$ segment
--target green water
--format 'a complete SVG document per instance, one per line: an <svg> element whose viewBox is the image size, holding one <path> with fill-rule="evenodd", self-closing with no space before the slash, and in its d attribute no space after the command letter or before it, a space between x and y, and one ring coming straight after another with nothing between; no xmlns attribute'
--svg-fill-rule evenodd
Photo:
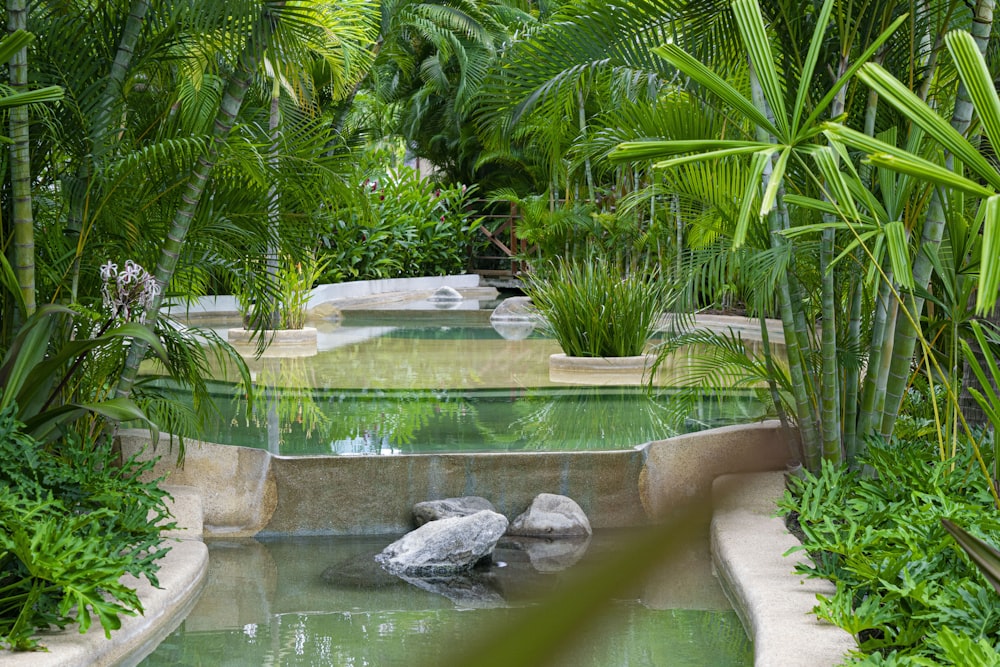
<svg viewBox="0 0 1000 667"><path fill-rule="evenodd" d="M220 414L201 430L203 440L259 448L283 455L351 454L364 455L448 452L623 450L682 433L762 419L764 410L750 390L731 390L723 400L707 396L680 397L677 389L661 386L650 392L640 386L573 386L552 382L548 375L548 356L560 350L553 340L534 334L526 340L507 341L486 324L470 324L466 313L453 324L432 324L393 317L355 326L331 326L331 331L320 331L321 345L330 345L314 357L248 359L257 389L257 401L248 412L245 397L230 384L215 383L213 387ZM446 322L455 315L444 313L434 315Z"/></svg>
<svg viewBox="0 0 1000 667"><path fill-rule="evenodd" d="M438 452L575 451L624 449L674 435L733 423L759 420L763 411L752 395L734 393L723 401L703 396L694 405L680 401L667 392L651 396L638 387L608 387L460 390L324 390L264 387L248 416L244 399L225 392L216 401L229 410L202 429L203 439L213 442L267 449L283 455L348 454L405 454Z"/></svg>
<svg viewBox="0 0 1000 667"><path fill-rule="evenodd" d="M618 544L615 534L596 534L579 563L564 571L552 567L551 561L540 571L521 550L501 542L494 557L507 565L478 576L481 600L462 599L456 602L375 570L370 557L394 538L291 538L264 541L210 542L210 568L207 587L191 615L140 664L146 667L213 665L361 666L444 665L456 648L467 646L484 633L502 632L507 620L567 583L567 576L597 560ZM623 592L623 599L610 603L606 619L598 626L571 638L571 650L548 664L561 667L751 666L753 649L716 585L707 565L707 550L701 546L678 565L679 577L671 569L657 573L638 590Z"/></svg>

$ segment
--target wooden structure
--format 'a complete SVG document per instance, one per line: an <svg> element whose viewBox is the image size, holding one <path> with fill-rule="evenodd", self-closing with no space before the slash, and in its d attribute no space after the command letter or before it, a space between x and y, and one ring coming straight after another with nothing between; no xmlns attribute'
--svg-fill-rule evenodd
<svg viewBox="0 0 1000 667"><path fill-rule="evenodd" d="M520 218L516 205L511 204L508 212L484 212L480 214L481 220L478 230L488 242L485 252L474 252L470 259L470 271L487 278L516 278L527 268L523 258L534 249L529 247L528 243L517 236L517 223ZM482 206L486 202L480 201L476 203Z"/></svg>

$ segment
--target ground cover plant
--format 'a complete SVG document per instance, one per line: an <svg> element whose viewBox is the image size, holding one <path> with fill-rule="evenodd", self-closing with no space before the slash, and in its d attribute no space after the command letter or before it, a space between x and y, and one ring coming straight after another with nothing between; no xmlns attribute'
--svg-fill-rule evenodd
<svg viewBox="0 0 1000 667"><path fill-rule="evenodd" d="M859 642L859 654L849 660L850 664L883 665L928 665L937 664L1000 665L1000 608L995 591L943 527L941 519L947 519L994 544L1000 543L1000 517L987 509L991 502L988 484L967 448L954 458L942 461L933 441L871 442L862 461L870 474L827 462L819 473L790 479L790 487L778 506L799 536L812 562L797 569L800 574L827 579L837 586L835 595L819 597L816 614L852 633Z"/></svg>
<svg viewBox="0 0 1000 667"><path fill-rule="evenodd" d="M141 481L140 476L152 467L153 462L121 461L110 440L100 442L71 433L46 446L24 432L24 425L16 420L14 404L0 410L0 458L5 462L0 472L0 645L17 650L35 650L43 648L35 636L37 631L78 622L81 632L88 630L95 615L107 636L121 625L121 616L142 613L142 604L134 591L119 580L126 574L144 577L157 586L158 560L169 550L160 537L161 527L174 527L164 502L167 495L154 481Z"/></svg>

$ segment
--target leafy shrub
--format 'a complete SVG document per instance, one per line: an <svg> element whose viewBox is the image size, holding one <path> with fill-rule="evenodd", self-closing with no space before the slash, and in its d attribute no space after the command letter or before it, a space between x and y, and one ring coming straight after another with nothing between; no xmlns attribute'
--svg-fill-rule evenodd
<svg viewBox="0 0 1000 667"><path fill-rule="evenodd" d="M620 357L642 355L666 305L667 288L656 277L634 272L626 273L613 264L597 259L585 262L562 261L550 266L549 271L528 275L524 282L524 289L547 322L546 326L568 356L589 357Z"/></svg>
<svg viewBox="0 0 1000 667"><path fill-rule="evenodd" d="M898 441L892 443L872 442L862 462L874 472L874 478L824 462L821 474L790 480L791 488L779 504L781 514L798 519L803 547L810 555L813 563L798 567L800 573L833 581L837 592L829 597L821 596L815 613L854 634L864 655L856 656L850 664L884 665L965 664L1000 664L1000 599L944 529L939 519L947 518L994 544L1000 542L1000 519L992 509L988 485L969 453L942 464L936 444Z"/></svg>
<svg viewBox="0 0 1000 667"><path fill-rule="evenodd" d="M422 178L416 169L403 166L364 180L359 191L360 206L355 203L341 211L335 223L321 238L321 257L330 263L323 277L324 282L463 273L467 265L470 248L477 233L478 223L467 210L469 199L474 189L461 185L441 185Z"/></svg>
<svg viewBox="0 0 1000 667"><path fill-rule="evenodd" d="M139 477L153 466L151 461L141 463L131 459L119 467L111 444L97 444L70 433L58 448L44 446L23 432L23 425L15 419L15 405L0 410L0 500L0 643L16 650L38 650L34 632L54 626L61 628L74 621L79 622L81 632L88 630L94 613L107 634L121 626L120 615L142 613L141 603L134 591L119 581L124 574L145 577L156 586L157 560L166 553L157 523L169 516L164 503L165 493L153 482L142 482Z"/></svg>

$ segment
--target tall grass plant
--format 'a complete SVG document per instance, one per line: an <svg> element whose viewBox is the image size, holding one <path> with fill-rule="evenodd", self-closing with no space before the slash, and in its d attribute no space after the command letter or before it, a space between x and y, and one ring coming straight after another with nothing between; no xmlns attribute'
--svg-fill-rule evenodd
<svg viewBox="0 0 1000 667"><path fill-rule="evenodd" d="M525 281L525 291L546 320L546 329L555 337L567 356L584 357L622 357L643 355L667 303L669 291L656 275L623 271L617 266L604 260L596 259L586 262L560 261L549 265L546 270L531 274Z"/></svg>

